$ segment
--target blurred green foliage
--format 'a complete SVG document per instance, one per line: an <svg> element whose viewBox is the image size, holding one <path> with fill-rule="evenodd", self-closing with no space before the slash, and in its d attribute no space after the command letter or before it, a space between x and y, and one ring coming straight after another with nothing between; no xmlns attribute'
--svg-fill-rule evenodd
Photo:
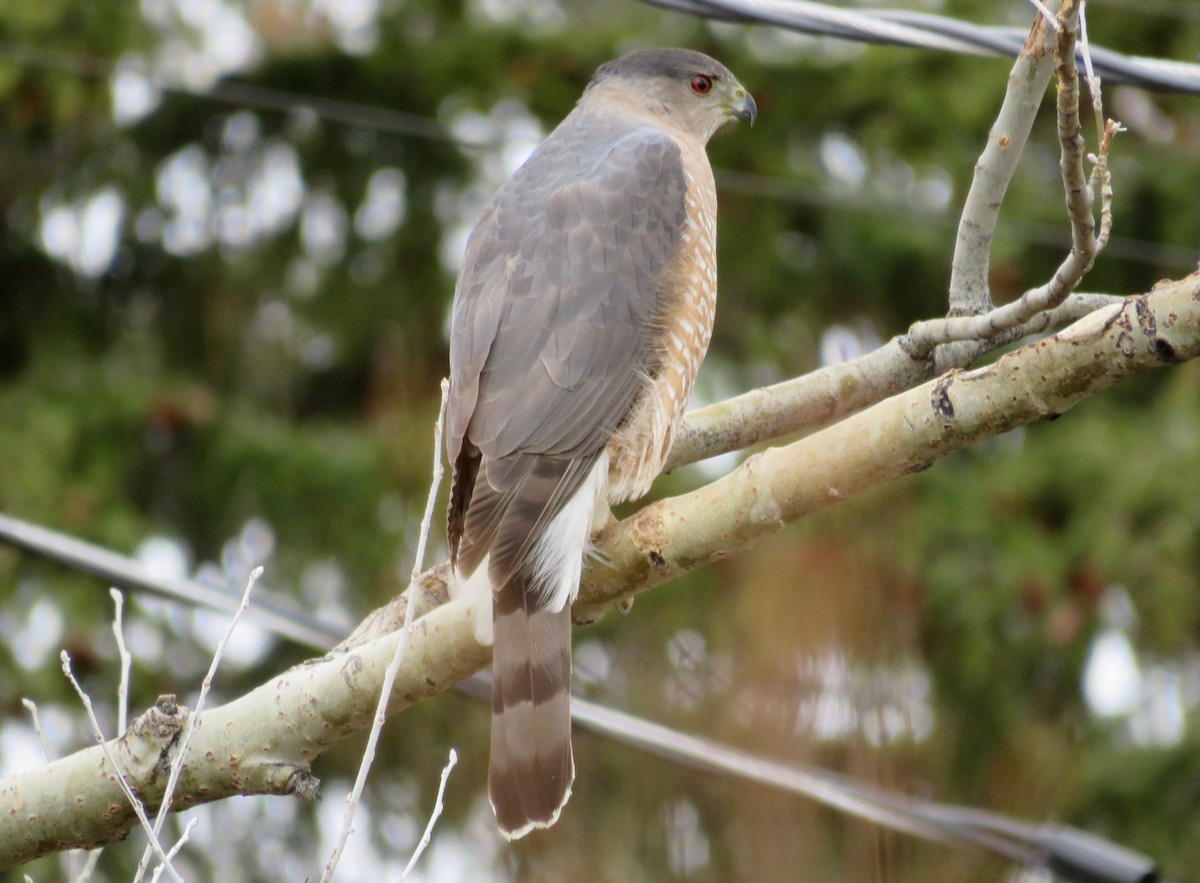
<svg viewBox="0 0 1200 883"><path fill-rule="evenodd" d="M250 543L247 524L268 526L266 557L268 584L347 624L396 593L409 566L428 477L455 240L537 120L543 134L568 111L597 64L635 45L682 44L720 56L758 98L759 124L715 138L710 151L720 184L721 314L699 392L709 398L814 368L830 326L843 325L862 348L943 311L957 211L1005 86L1008 63L801 38L762 28L715 25L625 2L382 2L365 32L349 30L307 3L209 3L207 25L181 3L81 4L59 0L7 0L0 20L0 510L133 554L152 536L174 540L191 568L227 566ZM604 701L772 755L820 764L903 790L1087 827L1158 856L1176 880L1200 865L1200 685L1200 371L1193 364L1129 383L1057 420L996 440L786 531L747 554L664 589L577 635L580 690ZM757 787L708 779L587 735L578 738L575 798L552 834L498 847L482 799L488 726L484 706L448 695L390 724L371 788L371 847L403 866L451 743L462 753L438 835L502 878L529 880L1004 880L1011 870L992 860L917 843ZM1085 286L1090 290L1133 293L1193 268L1200 225L1197 99L1109 89L1107 110L1131 126L1115 147L1116 236ZM66 644L94 697L112 698L116 667L108 597L90 580L0 549L0 727L23 727L21 695L59 711L58 750L89 744L54 657ZM993 258L992 285L1001 301L1045 280L1069 247L1048 104L1007 202ZM1115 586L1124 586L1136 616L1122 625L1146 677L1174 678L1182 724L1171 738L1147 738L1131 717L1097 718L1080 685ZM171 606L134 604L134 710L164 691L193 695L210 651L190 638L201 619ZM292 96L288 112L167 90L150 111L116 123L107 66L120 62L186 77L219 56L236 58L216 73ZM318 868L320 816L300 807L275 837L192 851L193 875L297 878ZM1145 10L1093 0L1090 39L1126 53L1189 60L1200 54L1200 30L1181 2ZM400 112L505 141L499 152L391 132L367 111L347 124L305 110L307 95ZM87 205L106 189L120 198L112 258L97 269L55 247L52 220L83 225ZM273 644L223 666L216 691L229 698L302 657L301 649ZM928 689L901 708L900 737L871 740L866 722L898 670L924 671ZM355 221L380 168L403 174L403 216L381 237ZM1026 2L925 4L976 22L1027 23ZM851 724L831 736L814 731L812 712L841 683ZM343 746L317 765L328 792L357 765L358 743ZM108 849L100 866L110 880L128 877L140 849ZM655 494L677 493L705 479L695 467L661 480ZM238 224L275 199L277 221L238 237ZM271 191L254 185L291 162L298 173ZM174 186L203 211L195 223L171 203ZM209 31L218 10L242 20L247 31ZM29 650L41 616L57 644ZM46 880L56 867L45 860L30 870ZM228 55L248 31L253 51Z"/></svg>

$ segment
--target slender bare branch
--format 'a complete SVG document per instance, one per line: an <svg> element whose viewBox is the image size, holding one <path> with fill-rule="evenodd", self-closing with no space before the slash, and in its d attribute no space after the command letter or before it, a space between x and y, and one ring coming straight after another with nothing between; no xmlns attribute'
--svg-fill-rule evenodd
<svg viewBox="0 0 1200 883"><path fill-rule="evenodd" d="M109 748L95 714L90 698L74 676L71 666L69 654L64 649L61 653L62 670L78 694L87 714L104 760L112 770L119 789L147 835L151 847L159 857L173 880L182 883L182 879L171 865L146 814L144 806L130 784L128 772L122 768L115 755ZM40 821L37 816L32 816L34 822Z"/></svg>
<svg viewBox="0 0 1200 883"><path fill-rule="evenodd" d="M179 839L175 842L167 853L167 859L173 859L187 842L191 832L199 820L194 818L187 822ZM160 864L156 868L151 877L151 883L157 883L167 865Z"/></svg>
<svg viewBox="0 0 1200 883"><path fill-rule="evenodd" d="M339 838L324 868L320 883L330 881L352 830L353 819L370 768L374 759L379 735L387 716L388 701L400 667L412 635L418 592L415 587L420 577L439 488L443 475L443 466L441 454L444 422L449 392L449 381L443 378L440 385L440 403L434 434L432 478L420 530L408 591L405 617L391 661L386 670L366 748L362 758L353 789L347 797ZM452 748L450 763L443 775L442 788L456 758ZM429 831L440 810L440 795L439 804L430 823ZM425 848L419 845L417 855Z"/></svg>
<svg viewBox="0 0 1200 883"><path fill-rule="evenodd" d="M449 775L457 763L458 757L457 752L451 747L447 764L443 767L433 810L420 840L409 861L400 875L400 880L404 881L412 870L420 857L431 841L432 831L444 807L444 795Z"/></svg>
<svg viewBox="0 0 1200 883"><path fill-rule="evenodd" d="M1091 268L1108 240L1112 222L1111 205L1111 178L1108 168L1108 154L1113 135L1121 128L1113 123L1100 132L1100 145L1097 156L1085 156L1086 144L1082 135L1079 114L1079 80L1075 55L1076 33L1080 0L1065 0L1060 11L1054 51L1055 69L1058 80L1057 119L1060 144L1060 165L1072 235L1072 248L1049 282L1026 292L1016 301L977 315L961 315L915 323L904 342L906 352L924 353L934 346L951 342L987 339L1003 335L1029 322L1036 316L1063 303ZM1097 187L1101 195L1102 211L1099 237L1093 210ZM1094 163L1091 175L1085 177L1084 164L1086 158ZM1099 107L1100 98L1097 90L1092 97ZM1091 88L1098 90L1097 80ZM965 348L954 348L961 354Z"/></svg>
<svg viewBox="0 0 1200 883"><path fill-rule="evenodd" d="M132 659L124 641L123 628L123 611L124 597L121 591L115 588L110 588L109 592L114 604L114 617L112 627L117 646L120 663L118 690L118 732L124 732L127 726L129 681Z"/></svg>
<svg viewBox="0 0 1200 883"><path fill-rule="evenodd" d="M185 724L181 740L170 767L167 782L154 825L153 835L159 835L170 810L172 798L182 770L187 760L187 755L194 733L200 726L205 702L228 641L235 629L242 614L248 609L253 588L262 575L264 569L260 566L253 569L249 575L240 605L232 617L215 650L208 670L202 682L195 708ZM133 883L139 883L148 865L151 850L148 846L140 860Z"/></svg>
<svg viewBox="0 0 1200 883"><path fill-rule="evenodd" d="M933 377L933 366L931 360L910 358L898 336L878 349L853 360L749 392L691 412L678 432L666 468L668 472L698 461L796 433L812 432ZM959 349L950 368L966 368L986 353L1020 339L1070 324L1095 310L1123 302L1123 297L1101 294L1076 294L1054 309L1038 314L1022 325Z"/></svg>
<svg viewBox="0 0 1200 883"><path fill-rule="evenodd" d="M1010 73L1006 94L985 148L976 164L973 178L960 219L951 270L949 309L950 315L968 315L986 312L992 307L988 277L991 245L1004 196L1015 171L1053 72L1053 30L1039 14Z"/></svg>

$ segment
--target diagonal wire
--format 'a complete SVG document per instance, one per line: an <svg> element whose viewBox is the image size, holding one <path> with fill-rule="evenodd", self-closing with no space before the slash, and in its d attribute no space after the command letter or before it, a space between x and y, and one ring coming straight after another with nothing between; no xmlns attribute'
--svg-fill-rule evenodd
<svg viewBox="0 0 1200 883"><path fill-rule="evenodd" d="M1075 883L1153 883L1159 879L1153 859L1081 830L1057 825L1034 826L997 813L916 799L823 770L761 757L572 696L572 722L593 732L697 770L730 776L796 794L874 823L943 844L974 847L1032 867L1043 868ZM191 580L159 581L133 561L108 550L0 513L0 541L130 589L146 591L189 604L227 612L239 603L231 596ZM341 637L333 628L288 608L285 601L263 589L246 614L275 633L315 649L328 650ZM480 674L461 682L460 690L487 700L491 695L490 677Z"/></svg>
<svg viewBox="0 0 1200 883"><path fill-rule="evenodd" d="M1027 29L980 25L933 14L902 10L858 10L840 9L804 0L640 0L648 5L703 17L746 23L769 24L798 32L872 43L928 49L971 55L1015 57L1023 47L1027 34ZM1200 64L1127 55L1092 45L1091 54L1097 72L1107 81L1161 91L1200 94Z"/></svg>

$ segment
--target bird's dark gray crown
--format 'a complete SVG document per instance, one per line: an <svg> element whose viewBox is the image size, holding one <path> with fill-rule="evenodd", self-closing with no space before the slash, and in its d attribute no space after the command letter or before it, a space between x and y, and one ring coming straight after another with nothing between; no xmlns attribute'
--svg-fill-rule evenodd
<svg viewBox="0 0 1200 883"><path fill-rule="evenodd" d="M731 72L718 61L700 52L678 48L664 48L634 51L601 66L594 75L591 83L598 83L613 77L678 79L700 74L721 78L733 79Z"/></svg>

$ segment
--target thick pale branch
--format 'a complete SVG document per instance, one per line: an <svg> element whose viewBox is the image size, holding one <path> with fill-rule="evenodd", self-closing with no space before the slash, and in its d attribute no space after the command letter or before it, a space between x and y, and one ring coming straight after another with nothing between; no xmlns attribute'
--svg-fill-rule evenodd
<svg viewBox="0 0 1200 883"><path fill-rule="evenodd" d="M1026 423L1061 413L1075 403L1125 377L1200 355L1200 276L1193 276L1088 316L1064 331L1006 355L992 366L969 372L955 372L880 403L816 435L755 456L724 479L688 495L652 504L598 537L599 550L609 563L589 567L575 612L577 620L591 620L606 607L743 548L785 524L882 483L925 468L952 451ZM311 763L336 742L371 725L376 697L400 634L379 635L377 622L356 633L364 642L294 668L235 701L206 712L196 728L177 788L176 808L244 793L315 795ZM55 850L98 845L122 837L133 825L132 813L96 746L37 771L0 780L0 805L12 808L0 816L0 870ZM490 652L474 640L471 611L451 600L417 621L389 706L389 714L447 689L488 663ZM157 806L187 711L164 700L111 746L147 807ZM436 567L428 582L439 587Z"/></svg>
<svg viewBox="0 0 1200 883"><path fill-rule="evenodd" d="M598 551L611 566L588 569L575 613L584 622L610 605L737 552L780 527L875 486L927 468L946 454L1029 423L1063 413L1079 400L1104 389L1122 378L1200 355L1200 274L1162 285L1151 294L1130 298L1121 305L1094 312L1063 331L1007 354L992 365L969 372L955 371L884 401L833 426L787 446L764 450L727 476L692 493L653 504L608 529L598 542Z"/></svg>
<svg viewBox="0 0 1200 883"><path fill-rule="evenodd" d="M670 471L693 462L750 447L761 442L791 434L814 431L933 377L932 360L911 357L897 336L880 348L856 359L734 397L690 413L677 435L665 470ZM1120 296L1097 294L1075 294L1054 309L1038 314L1023 324L956 350L950 368L966 368L987 352L1025 337L1069 324L1098 309L1123 302Z"/></svg>

